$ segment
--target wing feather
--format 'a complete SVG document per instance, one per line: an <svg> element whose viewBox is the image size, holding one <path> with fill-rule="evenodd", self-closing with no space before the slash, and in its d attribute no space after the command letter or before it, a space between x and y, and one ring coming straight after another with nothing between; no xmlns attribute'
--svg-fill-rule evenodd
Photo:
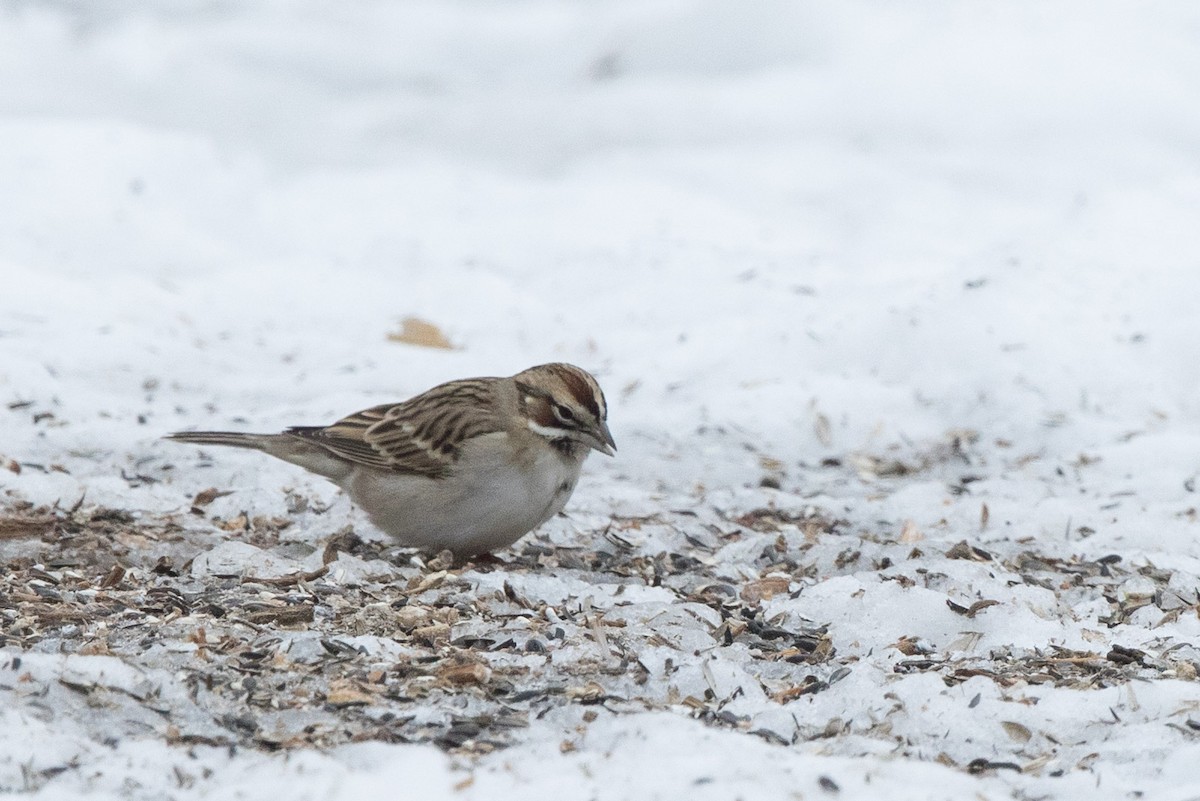
<svg viewBox="0 0 1200 801"><path fill-rule="evenodd" d="M496 379L486 378L451 382L440 385L402 403L381 405L360 411L325 427L297 427L288 429L287 433L321 446L335 455L360 465L434 478L447 475L456 461L465 442L475 437L504 430L504 422L496 407Z"/></svg>

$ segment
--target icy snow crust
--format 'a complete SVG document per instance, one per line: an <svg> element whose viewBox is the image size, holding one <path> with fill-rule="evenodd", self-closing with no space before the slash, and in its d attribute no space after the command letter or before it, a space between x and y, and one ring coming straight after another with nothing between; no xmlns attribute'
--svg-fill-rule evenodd
<svg viewBox="0 0 1200 801"><path fill-rule="evenodd" d="M840 3L586 2L140 3L0 3L0 789L45 798L193 798L732 799L1192 798L1200 794L1197 474L1200 470L1200 102L1200 7L1193 3ZM461 376L509 373L551 359L589 367L607 389L618 458L592 458L567 512L492 561L461 565L392 548L331 485L259 454L185 447L158 438L181 427L265 430L321 422ZM425 348L388 339L409 315L435 323L456 349Z"/></svg>

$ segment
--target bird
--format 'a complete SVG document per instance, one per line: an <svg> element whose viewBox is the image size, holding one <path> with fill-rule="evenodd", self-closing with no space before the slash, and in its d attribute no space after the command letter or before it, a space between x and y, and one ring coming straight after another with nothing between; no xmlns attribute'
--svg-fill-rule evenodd
<svg viewBox="0 0 1200 801"><path fill-rule="evenodd" d="M592 450L614 457L617 448L608 426L606 399L596 379L583 369L565 362L533 366L512 376L467 378L443 383L402 402L374 406L324 426L293 426L273 435L219 431L180 431L165 438L189 444L239 447L261 451L331 480L345 491L375 525L401 545L437 554L447 549L460 559L505 548L561 511L576 487L585 460Z"/></svg>

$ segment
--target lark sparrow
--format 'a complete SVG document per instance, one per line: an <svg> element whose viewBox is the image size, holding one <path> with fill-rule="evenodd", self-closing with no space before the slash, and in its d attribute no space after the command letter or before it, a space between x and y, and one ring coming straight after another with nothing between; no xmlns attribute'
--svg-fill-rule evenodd
<svg viewBox="0 0 1200 801"><path fill-rule="evenodd" d="M505 547L561 511L573 491L589 450L615 455L615 444L606 422L606 401L597 381L587 372L570 364L552 363L533 367L510 377L489 377L449 381L403 402L372 407L324 427L292 427L277 435L227 432L177 432L167 438L193 444L234 446L260 450L334 481L364 510L375 525L404 545L432 551L451 550L458 556L469 556Z"/></svg>

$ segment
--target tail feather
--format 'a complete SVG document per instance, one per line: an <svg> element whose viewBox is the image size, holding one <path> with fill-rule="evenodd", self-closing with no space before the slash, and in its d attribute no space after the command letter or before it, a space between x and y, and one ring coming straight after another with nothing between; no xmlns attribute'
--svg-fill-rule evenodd
<svg viewBox="0 0 1200 801"><path fill-rule="evenodd" d="M199 445L213 445L265 450L278 435L217 431L186 431L184 432L175 432L164 437L165 439Z"/></svg>
<svg viewBox="0 0 1200 801"><path fill-rule="evenodd" d="M217 431L186 431L169 434L164 438L174 441L200 445L226 446L258 450L301 467L339 483L349 478L355 468L353 463L337 456L319 445L287 432L279 434L259 434Z"/></svg>

